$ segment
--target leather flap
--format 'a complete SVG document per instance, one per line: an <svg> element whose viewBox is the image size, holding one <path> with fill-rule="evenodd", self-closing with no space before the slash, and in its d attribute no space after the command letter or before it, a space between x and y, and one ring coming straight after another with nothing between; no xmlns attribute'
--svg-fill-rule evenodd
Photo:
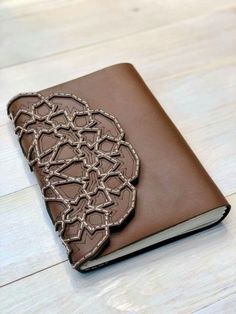
<svg viewBox="0 0 236 314"><path fill-rule="evenodd" d="M59 233L61 239L67 250L70 261L75 268L79 268L86 260L91 259L100 252L109 241L110 227L121 226L135 208L136 190L133 184L138 175L139 169L139 159L131 144L124 140L124 131L115 117L99 109L90 109L89 104L73 94L55 93L45 97L38 93L27 93L18 95L9 102L8 113L15 124L15 131L19 138L19 142L31 168L35 172L45 200L49 214Z"/></svg>

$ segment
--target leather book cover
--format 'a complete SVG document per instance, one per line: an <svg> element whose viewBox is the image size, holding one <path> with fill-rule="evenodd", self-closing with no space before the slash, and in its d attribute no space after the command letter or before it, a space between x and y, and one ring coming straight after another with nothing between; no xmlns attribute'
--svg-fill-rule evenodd
<svg viewBox="0 0 236 314"><path fill-rule="evenodd" d="M153 95L133 66L126 63L111 66L74 80L33 93L19 94L8 103L8 114L14 123L21 147L31 169L36 175L43 194L48 212L67 251L69 259L74 268L81 270L83 264L100 256L106 256L150 236L217 208L225 206L225 213L213 225L223 219L230 210L230 206L177 129ZM133 254L141 251L137 249ZM125 254L124 258L131 254Z"/></svg>

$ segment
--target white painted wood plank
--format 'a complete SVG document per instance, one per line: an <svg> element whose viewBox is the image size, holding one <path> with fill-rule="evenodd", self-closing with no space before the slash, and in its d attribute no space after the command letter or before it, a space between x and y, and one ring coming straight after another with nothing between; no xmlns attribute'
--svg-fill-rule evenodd
<svg viewBox="0 0 236 314"><path fill-rule="evenodd" d="M6 111L6 104L9 99L18 92L39 90L89 73L100 68L104 67L113 63L126 61L134 63L148 84L151 80L163 81L193 72L194 71L199 71L201 67L213 67L219 64L230 64L234 62L236 47L235 43L232 39L236 37L236 33L234 9L230 8L207 16L186 21L174 26L165 27L144 32L113 41L100 44L90 47L76 50L5 69L0 70L1 101L0 102L0 125L4 124L7 120ZM222 89L222 94L221 98L228 96ZM158 97L158 86L156 86L156 93Z"/></svg>
<svg viewBox="0 0 236 314"><path fill-rule="evenodd" d="M221 189L225 195L233 194L236 189L236 121L236 81L235 77L236 71L236 62L231 64L217 67L215 68L207 67L196 73L181 76L170 80L161 82L150 81L150 86L153 90L158 89L156 94L169 115L173 120L187 141L216 183Z"/></svg>
<svg viewBox="0 0 236 314"><path fill-rule="evenodd" d="M235 78L236 68L236 64L222 65L215 68L204 68L197 73L187 73L177 78L160 81L152 80L149 82L152 90L191 146L216 183L222 190L225 195L235 192L236 186L236 105L236 82ZM2 147L8 148L0 151L0 171L4 180L5 184L0 185L0 195L11 193L30 186L37 183L34 176L30 171L22 153L10 120L8 124L0 127L0 142ZM11 173L12 169L16 169L14 177Z"/></svg>
<svg viewBox="0 0 236 314"><path fill-rule="evenodd" d="M39 186L35 186L30 188L22 190L18 192L1 198L0 212L1 228L0 249L1 247L0 262L1 267L0 276L0 285L27 275L67 259L65 250L59 239L57 234L51 221L44 205Z"/></svg>
<svg viewBox="0 0 236 314"><path fill-rule="evenodd" d="M236 193L227 199L233 204L233 210L225 222L211 229L120 263L86 274L81 274L72 269L67 262L56 266L8 285L1 289L0 301L2 313L10 313L14 312L21 313L106 313L164 313L191 313L228 296L236 292L236 253L235 249L236 241L236 211Z"/></svg>
<svg viewBox="0 0 236 314"><path fill-rule="evenodd" d="M194 314L235 314L236 304L236 292L214 303L209 305L198 311L194 312Z"/></svg>
<svg viewBox="0 0 236 314"><path fill-rule="evenodd" d="M220 7L226 7L235 3L233 0L226 0L223 4L221 0L211 1L213 0L200 0L197 2L193 0L182 0L181 3L177 0L166 0L164 4L161 0L144 0L146 1L138 0L134 1L130 0L128 4L121 0L119 2L130 6L135 12L143 8L143 1L145 4L144 14L150 7L158 12L155 13L163 15L162 19L168 19L172 18L174 20L177 18L181 19L184 17L209 11L214 10ZM17 18L28 15L36 14L42 11L47 11L52 9L72 6L76 5L80 8L85 5L88 7L94 5L95 1L93 0L69 0L71 1L63 0L1 0L0 5L0 20L3 20ZM100 6L106 6L110 7L114 6L113 0L99 0ZM92 14L91 14L86 18L92 18ZM111 9L110 14L115 14ZM169 17L165 17L165 15L169 15Z"/></svg>
<svg viewBox="0 0 236 314"><path fill-rule="evenodd" d="M165 1L165 5L160 1L155 1L151 0L145 1L136 0L128 1L123 0L121 1L103 0L99 1L94 0L92 1L74 1L65 6L65 1L54 2L45 1L41 2L37 1L23 5L22 15L15 18L8 18L8 16L14 16L14 11L18 6L17 13L20 6L5 0L0 7L4 19L1 24L0 68L44 57L77 48L81 48L96 43L133 34L148 29L160 26L172 24L178 21L191 18L202 14L206 14L219 7L235 4L233 0L228 0L223 3L219 0L204 0L196 1L182 0L180 5L174 5L172 0Z"/></svg>
<svg viewBox="0 0 236 314"><path fill-rule="evenodd" d="M0 185L0 197L18 190L24 189L30 186L37 184L35 177L31 172L27 162L22 152L16 135L15 135L12 123L9 120L9 123L0 129L0 147L5 148L0 150L0 170L1 174Z"/></svg>
<svg viewBox="0 0 236 314"><path fill-rule="evenodd" d="M24 16L26 16L44 11L45 11L65 6L72 5L79 2L83 2L85 0L70 0L69 2L66 0L1 0L0 3L0 21L5 20L17 18Z"/></svg>

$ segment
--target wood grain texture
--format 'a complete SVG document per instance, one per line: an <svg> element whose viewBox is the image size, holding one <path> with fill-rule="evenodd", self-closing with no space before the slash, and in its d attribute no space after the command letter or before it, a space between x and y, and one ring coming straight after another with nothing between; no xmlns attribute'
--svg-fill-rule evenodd
<svg viewBox="0 0 236 314"><path fill-rule="evenodd" d="M1 230L2 236L0 240L2 254L0 259L1 261L0 286L12 281L18 279L67 259L66 253L61 243L48 215L38 185L27 189L23 189L18 192L1 198L0 218L2 222Z"/></svg>
<svg viewBox="0 0 236 314"><path fill-rule="evenodd" d="M188 6L189 1L182 0L182 6L173 5L173 1L168 0L164 6L161 2L150 0L146 1L134 0L130 1L94 0L92 1L73 1L69 5L65 5L66 1L60 1L58 6L56 2L45 1L50 4L48 10L40 1L35 1L35 5L38 10L31 11L25 6L26 13L21 17L3 20L1 24L1 31L4 37L4 41L1 45L1 53L0 68L44 57L64 51L86 47L96 43L102 43L109 40L122 37L159 26L172 24L180 20L184 20L200 14L208 13L212 8L212 1L190 1L192 5ZM233 4L233 0L229 0L224 5ZM19 47L23 48L21 50L17 49Z"/></svg>
<svg viewBox="0 0 236 314"><path fill-rule="evenodd" d="M1 0L0 5L0 34L1 38L0 83L1 92L0 111L0 148L0 181L0 215L1 219L0 258L0 285L2 285L0 296L0 313L136 313L147 314L152 313L235 313L236 291L236 255L235 251L236 237L235 213L236 201L236 58L236 28L235 1L206 0L128 1L42 0ZM6 113L6 102L15 94L22 91L36 91L75 78L111 64L124 61L133 63L182 133L217 184L228 197L233 206L233 210L225 222L212 229L126 261L86 275L82 275L71 269L64 250L48 216L36 181L23 156Z"/></svg>
<svg viewBox="0 0 236 314"><path fill-rule="evenodd" d="M235 25L235 7L229 7L229 8L216 10L206 15L202 15L185 21L180 21L174 26L169 25L156 28L109 41L95 44L88 47L76 49L48 57L6 68L0 70L0 83L2 94L0 108L0 125L7 121L5 110L6 103L12 95L23 90L39 90L72 78L75 78L111 64L125 61L134 63L145 79L149 83L152 79L166 81L170 78L198 71L203 67L207 67L211 68L220 64L230 64L235 61L235 45L232 39L236 36Z"/></svg>
<svg viewBox="0 0 236 314"><path fill-rule="evenodd" d="M204 313L213 314L223 314L221 313L229 314L233 314L235 313L236 303L236 293L232 293L232 294L212 304L206 306L202 309L193 313L198 314L206 314Z"/></svg>

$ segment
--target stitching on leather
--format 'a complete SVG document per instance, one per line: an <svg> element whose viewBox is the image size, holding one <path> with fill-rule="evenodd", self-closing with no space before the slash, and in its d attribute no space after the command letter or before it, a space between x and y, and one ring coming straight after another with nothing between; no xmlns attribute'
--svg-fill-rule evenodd
<svg viewBox="0 0 236 314"><path fill-rule="evenodd" d="M96 254L109 237L109 227L120 225L130 213L134 210L136 197L136 190L131 182L138 177L139 167L139 159L131 144L123 140L124 136L124 132L116 118L100 109L90 109L88 103L75 95L66 93L53 93L45 97L39 93L20 93L10 100L7 107L9 116L13 120L15 127L15 131L19 138L20 144L22 138L25 134L32 135L33 139L27 150L22 147L31 168L37 166L41 174L45 181L41 188L46 203L55 202L59 202L64 205L65 209L62 213L60 219L55 222L55 228L59 231L59 235L66 248L69 258L74 253L71 247L71 243L82 240L83 233L87 230L88 234L92 236L99 230L105 233L102 237L91 250L76 261L72 263L74 268L78 267L89 258ZM121 192L126 189L131 195L131 200L128 207L118 220L114 221L108 219L113 216L112 207L114 204L112 197L119 197L122 202ZM22 97L32 97L37 96L40 101L33 102L29 110L19 108L14 116L10 109L14 101ZM125 165L122 167L121 163L117 160L122 154L121 148L127 149L132 159L134 171L129 178L125 173ZM77 178L62 172L77 163L82 163L85 170L85 175ZM59 187L64 187L69 184L73 184L82 188L76 198L70 197L66 197ZM74 155L74 157L57 160L58 154L62 152L63 145L69 145ZM69 109L65 109L66 105L60 104L60 99L63 100L71 99L78 103L78 108L72 114ZM41 141L41 137L45 134L55 140L55 145L44 150ZM100 180L98 185L92 192L86 190L93 181L88 174L92 172L96 173ZM101 190L104 194L107 200L97 206L93 205L94 198L92 197ZM94 226L87 221L89 214L99 214L104 221ZM68 227L77 222L79 225L78 233L74 236L64 237ZM95 162L92 164L86 161L86 155L83 151L82 146L94 153ZM72 218L70 217L79 202L85 198L87 205ZM105 160L109 163L114 164L109 171L101 173L101 159ZM113 176L121 184L116 188L110 188L106 181ZM102 135L103 129L99 124L104 120L110 122L112 126L108 129L107 134ZM83 134L87 132L96 133L94 143L90 143ZM85 117L86 122L84 126L78 126L75 121L77 117ZM67 122L61 124L52 120L64 114ZM107 151L102 150L102 143L106 141L110 144L114 144L111 149ZM48 110L47 114L41 114L37 111L40 106L46 106ZM20 124L16 121L24 114L30 118ZM54 192L54 196L48 196L48 191ZM96 114L103 120L96 120ZM113 130L117 131L117 135L112 135ZM52 182L53 177L58 179ZM57 103L53 101L57 98ZM51 171L51 167L56 168ZM82 110L79 109L82 105ZM34 158L31 157L35 154Z"/></svg>

